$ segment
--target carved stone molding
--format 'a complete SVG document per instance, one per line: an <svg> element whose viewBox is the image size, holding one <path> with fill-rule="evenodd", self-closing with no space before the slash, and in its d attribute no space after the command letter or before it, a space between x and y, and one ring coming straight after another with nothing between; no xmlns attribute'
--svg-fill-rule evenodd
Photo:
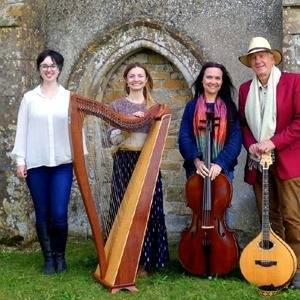
<svg viewBox="0 0 300 300"><path fill-rule="evenodd" d="M107 31L105 35L99 36L83 52L79 60L71 73L68 83L68 88L79 92L85 95L96 98L102 98L103 92L107 84L106 80L113 71L130 55L144 48L150 49L158 53L166 58L173 64L174 64L183 75L188 84L191 85L200 69L202 60L202 53L195 44L186 37L161 23L146 19L122 24Z"/></svg>

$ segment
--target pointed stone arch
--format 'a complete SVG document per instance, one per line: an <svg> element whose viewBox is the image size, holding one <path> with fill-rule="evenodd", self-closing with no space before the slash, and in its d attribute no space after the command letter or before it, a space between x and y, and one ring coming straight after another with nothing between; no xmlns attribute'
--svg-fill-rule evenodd
<svg viewBox="0 0 300 300"><path fill-rule="evenodd" d="M173 64L183 75L189 86L191 85L200 69L202 61L202 54L200 48L187 37L162 23L147 19L121 24L108 31L103 31L107 34L98 37L83 51L69 78L68 84L68 88L94 98L101 99L107 83L107 79L112 72L121 65L126 58L136 52L144 48L149 49L163 56Z"/></svg>
<svg viewBox="0 0 300 300"><path fill-rule="evenodd" d="M182 167L182 159L177 148L177 136L184 105L191 97L191 86L199 72L203 60L201 50L187 37L161 23L152 21L147 19L123 24L112 29L107 30L105 35L95 37L94 41L83 51L72 71L68 83L68 89L72 90L89 97L102 101L104 95L110 85L115 83L113 76L117 74L120 78L123 68L131 57L138 57L142 53L147 53L161 59L164 65L170 63L175 78L168 77L170 85L163 85L163 88L172 90L173 99L167 96L159 99L159 102L169 104L172 109L172 119L161 168L164 180L165 211L169 237L177 236L186 225L189 212L184 201L183 188L185 180L185 174ZM151 67L148 60L147 69Z"/></svg>

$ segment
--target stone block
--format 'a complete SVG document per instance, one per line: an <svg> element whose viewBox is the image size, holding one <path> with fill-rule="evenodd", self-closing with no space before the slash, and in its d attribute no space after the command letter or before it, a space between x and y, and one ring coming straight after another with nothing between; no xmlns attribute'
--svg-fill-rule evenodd
<svg viewBox="0 0 300 300"><path fill-rule="evenodd" d="M283 6L300 6L300 0L283 0L282 2Z"/></svg>
<svg viewBox="0 0 300 300"><path fill-rule="evenodd" d="M170 214L165 217L167 229L168 233L169 233L176 236L176 240L178 241L180 236L180 233L188 226L189 222L190 221L188 216L179 216L175 214Z"/></svg>
<svg viewBox="0 0 300 300"><path fill-rule="evenodd" d="M148 62L152 64L163 64L167 61L160 55L154 54L152 54L148 56Z"/></svg>
<svg viewBox="0 0 300 300"><path fill-rule="evenodd" d="M191 214L191 212L190 208L188 208L185 202L181 201L182 202L174 201L166 201L165 203L164 210L166 214L171 214L182 215L186 216Z"/></svg>
<svg viewBox="0 0 300 300"><path fill-rule="evenodd" d="M115 90L118 89L116 90L120 90L124 91L124 81L122 80L113 80L111 86L111 88Z"/></svg>
<svg viewBox="0 0 300 300"><path fill-rule="evenodd" d="M163 182L165 182L165 188L170 187L179 187L180 191L180 193L183 188L184 190L185 177L185 173L182 168L182 162L179 162L180 166L181 166L179 171L175 170L176 171L172 171L161 169L163 177Z"/></svg>
<svg viewBox="0 0 300 300"><path fill-rule="evenodd" d="M8 60L4 59L0 65L0 93L4 96L13 96L11 97L18 95L19 97L23 91L24 93L24 87L25 83L24 81L25 70L26 66L20 61L12 60Z"/></svg>
<svg viewBox="0 0 300 300"><path fill-rule="evenodd" d="M181 202L185 201L185 193L184 189L185 187L183 183L178 183L175 185L171 185L170 183L167 187L165 184L165 193L167 198L169 202Z"/></svg>
<svg viewBox="0 0 300 300"><path fill-rule="evenodd" d="M288 35L300 34L300 8L298 7L294 8L293 8L286 10L285 11L285 30Z"/></svg>
<svg viewBox="0 0 300 300"><path fill-rule="evenodd" d="M183 76L180 72L176 71L178 72L174 71L176 72L173 71L170 75L170 78L173 79L184 80L184 78Z"/></svg>
<svg viewBox="0 0 300 300"><path fill-rule="evenodd" d="M163 86L163 82L165 82L159 79L153 79L153 88L154 90L159 89Z"/></svg>
<svg viewBox="0 0 300 300"><path fill-rule="evenodd" d="M167 155L166 159L174 162L179 161L183 160L182 159L182 158L181 154L180 154L178 149L170 149L167 154Z"/></svg>
<svg viewBox="0 0 300 300"><path fill-rule="evenodd" d="M170 77L170 73L166 72L162 72L156 71L155 72L151 72L151 74L154 80L162 80L169 79Z"/></svg>
<svg viewBox="0 0 300 300"><path fill-rule="evenodd" d="M15 132L14 126L16 125L17 114L19 107L19 106L21 99L21 94L20 97L10 96L3 96L2 94L0 104L0 110L2 113L0 120L0 128L6 128L5 132L1 133L2 135L3 142L4 138L6 140L4 144L5 145L4 149L9 152L12 148L12 144L14 140L14 136ZM13 134L13 136L9 135Z"/></svg>
<svg viewBox="0 0 300 300"><path fill-rule="evenodd" d="M163 87L169 89L180 89L187 88L187 86L185 82L181 80L171 79L169 80L165 80L163 84Z"/></svg>
<svg viewBox="0 0 300 300"><path fill-rule="evenodd" d="M142 64L147 64L148 62L148 57L147 53L143 53L145 54L141 54L137 56L134 56L136 55L130 57L127 61L126 63L128 64L138 62Z"/></svg>
<svg viewBox="0 0 300 300"><path fill-rule="evenodd" d="M180 168L181 167L179 163L175 162L166 161L162 161L161 166L162 169L171 171L174 170L172 171L176 170L179 170Z"/></svg>
<svg viewBox="0 0 300 300"><path fill-rule="evenodd" d="M172 136L168 136L166 140L165 147L165 149L170 149L174 148L177 144L177 137Z"/></svg>
<svg viewBox="0 0 300 300"><path fill-rule="evenodd" d="M172 102L172 106L173 105L175 109L175 107L181 109L179 108L185 107L186 103L192 98L192 94L190 90L182 90L182 91L174 93L171 98Z"/></svg>
<svg viewBox="0 0 300 300"><path fill-rule="evenodd" d="M124 95L124 92L115 90L114 91L110 91L104 94L106 95L103 97L103 101L108 104L121 97Z"/></svg>
<svg viewBox="0 0 300 300"><path fill-rule="evenodd" d="M22 3L18 2L18 3L5 4L1 6L0 7L0 28L3 27L14 27L21 26L23 13L24 3Z"/></svg>

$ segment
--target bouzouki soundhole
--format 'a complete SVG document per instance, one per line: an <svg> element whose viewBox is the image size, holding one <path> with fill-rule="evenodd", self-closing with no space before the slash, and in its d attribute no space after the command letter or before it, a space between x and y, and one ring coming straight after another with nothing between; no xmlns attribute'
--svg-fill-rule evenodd
<svg viewBox="0 0 300 300"><path fill-rule="evenodd" d="M264 250L269 250L273 248L274 247L274 243L272 241L268 241L262 240L261 242L260 240L259 247Z"/></svg>

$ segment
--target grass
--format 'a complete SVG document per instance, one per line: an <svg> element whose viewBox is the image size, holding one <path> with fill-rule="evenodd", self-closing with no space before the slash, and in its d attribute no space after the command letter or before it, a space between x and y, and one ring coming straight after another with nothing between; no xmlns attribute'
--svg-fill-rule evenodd
<svg viewBox="0 0 300 300"><path fill-rule="evenodd" d="M96 260L94 247L91 241L70 241L68 245L67 257L69 269L66 273L46 276L41 273L42 259L40 251L36 249L22 250L0 248L0 300L15 300L19 299L26 300L58 300L129 299L151 299L155 300L166 299L218 300L242 300L263 299L255 287L250 285L243 280L238 270L236 270L226 278L205 279L188 275L182 269L176 257L176 248L173 246L171 255L172 259L168 267L162 271L156 272L145 278L137 278L138 293L131 293L123 291L113 295L93 279L92 274L96 265ZM300 300L300 291L288 289L280 292L276 295L266 299L275 300L283 299L294 300Z"/></svg>

